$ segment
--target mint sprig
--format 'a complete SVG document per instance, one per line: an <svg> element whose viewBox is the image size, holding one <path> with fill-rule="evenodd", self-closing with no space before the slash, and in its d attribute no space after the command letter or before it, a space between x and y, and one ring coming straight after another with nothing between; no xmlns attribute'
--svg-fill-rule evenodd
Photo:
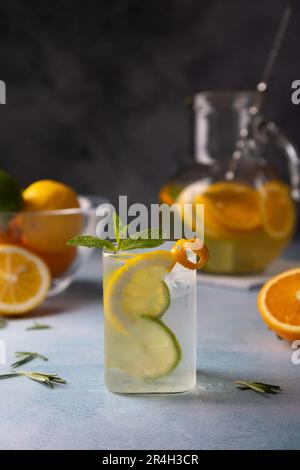
<svg viewBox="0 0 300 470"><path fill-rule="evenodd" d="M137 232L130 237L124 238L128 233L129 225L123 225L118 214L115 211L114 216L114 227L116 240L116 244L109 240L89 235L76 236L68 241L67 244L73 246L82 246L90 248L105 248L110 251L114 252L125 251L136 249L153 248L162 245L165 241L162 230L156 228L154 229L149 229L139 232Z"/></svg>
<svg viewBox="0 0 300 470"><path fill-rule="evenodd" d="M111 241L88 235L84 235L80 236L76 236L68 241L67 244L71 246L82 246L90 248L106 248L111 251L117 251L116 247L115 246Z"/></svg>
<svg viewBox="0 0 300 470"><path fill-rule="evenodd" d="M151 248L159 246L164 242L162 231L159 229L149 229L144 231L135 233L133 236L126 239L121 240L120 249L126 251L134 249L145 248Z"/></svg>

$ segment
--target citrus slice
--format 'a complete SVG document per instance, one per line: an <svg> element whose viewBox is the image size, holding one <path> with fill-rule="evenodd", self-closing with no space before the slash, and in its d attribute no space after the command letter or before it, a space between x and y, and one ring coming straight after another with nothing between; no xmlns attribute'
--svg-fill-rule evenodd
<svg viewBox="0 0 300 470"><path fill-rule="evenodd" d="M51 279L49 271L45 263L37 256L22 248L12 245L0 245L0 310L1 314L14 315L18 315L26 312L36 307L46 298L50 284Z"/></svg>
<svg viewBox="0 0 300 470"><path fill-rule="evenodd" d="M258 306L264 320L273 331L281 337L291 341L300 339L300 268L296 268L285 272L279 275L274 277L263 286L259 294L258 301Z"/></svg>
<svg viewBox="0 0 300 470"><path fill-rule="evenodd" d="M203 204L202 200L196 202L196 198L200 195L207 189L209 180L197 181L189 185L184 189L181 192L176 199L176 203L175 207L180 216L184 221L193 231L203 235L203 212L196 209L196 203ZM190 204L192 205L192 210L187 210L185 206Z"/></svg>
<svg viewBox="0 0 300 470"><path fill-rule="evenodd" d="M106 286L104 299L106 315L110 318L116 327L124 332L131 328L131 324L142 316L146 315L154 317L160 317L168 308L170 304L170 297L169 290L163 279L175 264L172 254L168 250L155 251L137 255L130 259L110 277Z"/></svg>
<svg viewBox="0 0 300 470"><path fill-rule="evenodd" d="M204 194L207 203L206 212L206 216L213 218L222 226L230 230L243 231L249 231L257 228L261 225L261 221L259 207L259 198L257 192L247 184L231 182L219 182L211 185Z"/></svg>
<svg viewBox="0 0 300 470"><path fill-rule="evenodd" d="M290 236L293 230L295 223L295 208L289 194L289 187L279 182L274 181L264 184L259 191L261 198L260 208L261 210L261 215L264 229L271 238L276 239L283 239Z"/></svg>
<svg viewBox="0 0 300 470"><path fill-rule="evenodd" d="M231 239L236 233L227 227L223 226L218 219L215 213L215 208L213 203L210 198L203 195L198 195L195 199L194 204L196 208L198 204L202 204L204 207L204 231L207 236L214 238L221 239L230 237ZM194 214L193 230L200 231L196 229L202 222L200 218L199 212L195 211Z"/></svg>
<svg viewBox="0 0 300 470"><path fill-rule="evenodd" d="M177 262L183 266L188 269L200 269L205 265L208 260L209 256L209 251L205 243L198 239L194 238L195 239L179 239L176 243L172 248L171 252L174 258L175 262ZM196 254L199 258L198 262L189 261L187 250L189 250Z"/></svg>
<svg viewBox="0 0 300 470"><path fill-rule="evenodd" d="M193 203L195 199L197 196L202 194L206 191L209 186L210 182L210 178L205 178L207 179L200 180L190 184L183 189L180 193L176 199L176 202L182 205L184 204Z"/></svg>
<svg viewBox="0 0 300 470"><path fill-rule="evenodd" d="M182 356L181 348L175 335L160 319L146 316L142 316L132 327L130 336L118 335L109 337L109 346L110 350L108 355L109 361L108 366L112 368L118 368L125 371L134 377L142 379L156 379L166 375L174 370L180 361Z"/></svg>

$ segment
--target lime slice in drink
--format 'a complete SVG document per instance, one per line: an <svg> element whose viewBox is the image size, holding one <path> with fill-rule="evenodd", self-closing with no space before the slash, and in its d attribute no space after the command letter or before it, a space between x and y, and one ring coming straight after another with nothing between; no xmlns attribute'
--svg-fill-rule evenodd
<svg viewBox="0 0 300 470"><path fill-rule="evenodd" d="M177 366L181 359L182 355L181 348L176 336L160 319L151 317L144 316L134 323L129 335L120 335L112 331L109 337L108 347L109 349L108 353L109 361L108 366L112 368L117 368L125 371L132 376L142 379L156 379L166 375L173 371Z"/></svg>
<svg viewBox="0 0 300 470"><path fill-rule="evenodd" d="M173 257L169 251L164 250L149 252L134 256L113 274L108 281L104 294L105 312L108 318L117 329L126 333L138 319L144 315L159 318L168 308L170 304L170 295L168 287L164 281L164 278L174 265L174 261Z"/></svg>

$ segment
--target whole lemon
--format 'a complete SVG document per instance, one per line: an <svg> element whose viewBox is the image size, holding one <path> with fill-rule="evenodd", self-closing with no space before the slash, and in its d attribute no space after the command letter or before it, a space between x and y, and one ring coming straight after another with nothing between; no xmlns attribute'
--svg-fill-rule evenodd
<svg viewBox="0 0 300 470"><path fill-rule="evenodd" d="M83 225L83 216L79 213L52 213L47 211L54 211L66 209L75 209L80 207L76 193L71 187L59 182L52 180L42 180L34 183L24 190L23 194L24 204L24 209L19 218L22 243L28 247L41 252L61 252L69 250L66 243L72 237L81 232Z"/></svg>
<svg viewBox="0 0 300 470"><path fill-rule="evenodd" d="M69 186L54 180L41 180L33 183L24 190L23 195L25 206L25 210L30 211L58 210L61 209L76 208L80 207L76 192Z"/></svg>

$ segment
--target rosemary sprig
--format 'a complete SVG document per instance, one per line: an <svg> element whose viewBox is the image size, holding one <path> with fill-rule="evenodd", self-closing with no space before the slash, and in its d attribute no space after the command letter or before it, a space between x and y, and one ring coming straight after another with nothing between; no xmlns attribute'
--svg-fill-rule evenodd
<svg viewBox="0 0 300 470"><path fill-rule="evenodd" d="M44 361L48 361L48 358L42 355L35 352L16 352L15 354L16 358L22 358L11 365L11 368L16 368L37 358L38 358Z"/></svg>
<svg viewBox="0 0 300 470"><path fill-rule="evenodd" d="M2 317L0 317L0 329L5 328L7 325L7 320Z"/></svg>
<svg viewBox="0 0 300 470"><path fill-rule="evenodd" d="M2 374L0 375L0 379L3 379L15 377L20 375L19 372L14 372L16 373L12 373Z"/></svg>
<svg viewBox="0 0 300 470"><path fill-rule="evenodd" d="M26 328L27 331L34 330L49 329L52 327L49 325L36 322L34 322L34 324L30 327Z"/></svg>
<svg viewBox="0 0 300 470"><path fill-rule="evenodd" d="M14 372L0 375L0 379L3 379L10 378L18 376L24 376L31 380L44 384L50 387L51 388L53 388L53 385L58 383L62 384L66 384L66 381L58 376L57 374L50 374L42 373L31 371L17 371L19 372Z"/></svg>
<svg viewBox="0 0 300 470"><path fill-rule="evenodd" d="M282 391L281 387L277 385L264 383L262 382L241 381L240 381L235 381L236 385L237 383L237 388L244 390L252 390L259 393L277 394L278 392Z"/></svg>

